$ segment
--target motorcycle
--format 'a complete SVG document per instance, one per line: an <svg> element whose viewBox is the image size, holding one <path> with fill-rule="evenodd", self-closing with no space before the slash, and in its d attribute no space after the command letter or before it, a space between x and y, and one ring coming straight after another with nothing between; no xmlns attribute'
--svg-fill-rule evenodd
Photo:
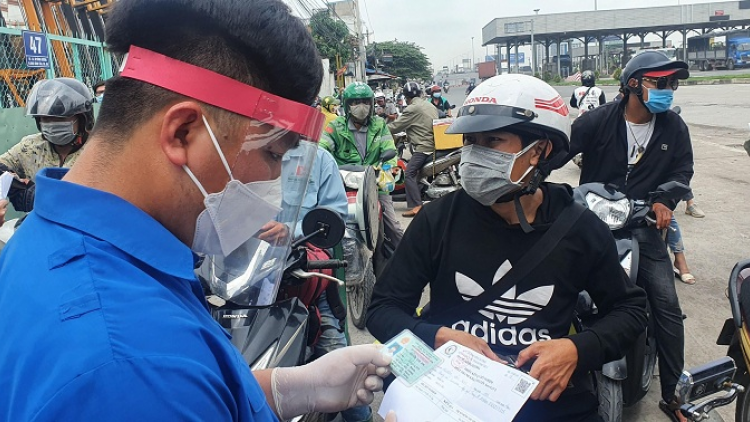
<svg viewBox="0 0 750 422"><path fill-rule="evenodd" d="M439 149L434 152L432 159L423 166L417 177L418 183L420 187L421 197L424 202L434 200L454 191L461 189L458 167L461 159L461 148L452 145L453 148ZM406 167L413 153L411 146L404 132L394 135L399 157L398 165L401 170L400 176L397 180L395 188L391 195L394 201L406 202L406 190L403 175L406 171ZM436 148L438 145L439 136L436 136Z"/></svg>
<svg viewBox="0 0 750 422"><path fill-rule="evenodd" d="M656 223L650 214L653 203L658 199L680 199L689 191L689 187L679 182L668 182L661 185L644 200L632 200L613 186L596 183L584 184L574 189L574 200L592 211L609 226L615 238L620 262L632 283L638 285L639 255L638 242L632 237L632 230L647 224L652 225ZM656 342L654 335L654 324L650 309L647 304L648 326L624 357L616 361L606 363L601 370L594 373L600 405L599 414L606 421L622 421L622 406L631 406L644 397L648 391L653 377L657 357ZM576 310L577 319L573 322L577 331L591 325L598 319L598 309L586 292L581 292Z"/></svg>
<svg viewBox="0 0 750 422"><path fill-rule="evenodd" d="M246 301L228 300L214 292L213 281L221 270L212 260L205 260L195 272L203 286L212 316L230 335L232 342L237 348L252 371L270 368L297 366L306 363L307 350L314 327L310 326L308 308L297 298L275 301L269 305L253 306ZM334 259L328 260L308 260L307 242L321 249L328 249L339 243L345 230L344 222L338 214L327 209L321 208L309 212L302 221L305 236L293 243L286 262L280 288L297 286L314 277L325 278L343 286L342 280L319 271L346 267L346 261ZM292 419L296 422L329 421L337 415L321 414L308 414ZM273 275L264 273L263 267L253 279L260 280Z"/></svg>
<svg viewBox="0 0 750 422"><path fill-rule="evenodd" d="M365 319L376 280L395 249L385 237L382 212L378 198L378 177L380 171L389 171L380 167L353 165L340 165L339 170L343 180L349 205L344 238L342 242L345 259L349 264L346 274L346 284L347 300L353 324L362 330L365 326ZM385 151L380 158L381 163L387 162L396 156L396 151Z"/></svg>
<svg viewBox="0 0 750 422"><path fill-rule="evenodd" d="M750 260L742 260L735 265L730 275L727 293L732 313L732 318L726 320L724 325L716 342L719 345L728 346L727 355L737 363L738 374L733 378L743 389L738 394L737 404L735 414L735 421L750 421L750 395L746 392L750 386L750 337L750 327L748 326L747 315L750 315L750 282L747 281L750 276Z"/></svg>
<svg viewBox="0 0 750 422"><path fill-rule="evenodd" d="M690 421L702 421L708 419L713 409L730 404L736 399L745 395L746 387L734 382L737 370L735 362L731 357L724 357L712 362L684 371L679 380L676 389L677 400L681 403L680 412ZM736 421L747 421L747 419L740 419L738 415ZM738 412L741 406L738 402ZM693 403L699 400L703 400L698 403Z"/></svg>

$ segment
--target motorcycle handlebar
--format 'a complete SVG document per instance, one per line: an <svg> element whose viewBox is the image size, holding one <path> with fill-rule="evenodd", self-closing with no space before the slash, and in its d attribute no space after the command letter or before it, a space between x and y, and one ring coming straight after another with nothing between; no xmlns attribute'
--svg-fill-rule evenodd
<svg viewBox="0 0 750 422"><path fill-rule="evenodd" d="M307 271L321 270L326 269L331 269L346 268L348 265L346 261L333 259L334 260L326 260L308 261L306 268Z"/></svg>

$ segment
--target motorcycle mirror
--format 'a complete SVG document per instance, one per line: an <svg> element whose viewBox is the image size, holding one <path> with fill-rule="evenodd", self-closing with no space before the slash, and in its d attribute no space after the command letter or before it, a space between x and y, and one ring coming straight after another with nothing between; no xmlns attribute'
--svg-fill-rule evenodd
<svg viewBox="0 0 750 422"><path fill-rule="evenodd" d="M324 249L328 249L333 247L339 243L343 238L346 227L343 218L336 212L328 208L321 207L311 210L304 218L302 224L303 233L310 243L319 248Z"/></svg>
<svg viewBox="0 0 750 422"><path fill-rule="evenodd" d="M393 150L389 150L382 152L380 158L381 162L385 162L390 160L397 156L397 151Z"/></svg>
<svg viewBox="0 0 750 422"><path fill-rule="evenodd" d="M676 113L676 114L680 114L681 112L681 108L680 106L676 106L672 108L672 111Z"/></svg>
<svg viewBox="0 0 750 422"><path fill-rule="evenodd" d="M652 197L669 200L681 199L687 194L691 191L690 187L682 183L674 181L671 181L658 186L655 192L652 193Z"/></svg>
<svg viewBox="0 0 750 422"><path fill-rule="evenodd" d="M456 105L454 104L452 105L451 105L450 109L455 109L456 107Z"/></svg>

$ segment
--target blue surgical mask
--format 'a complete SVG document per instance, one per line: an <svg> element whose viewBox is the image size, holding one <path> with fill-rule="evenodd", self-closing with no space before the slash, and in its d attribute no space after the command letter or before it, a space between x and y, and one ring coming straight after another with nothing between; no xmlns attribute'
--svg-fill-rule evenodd
<svg viewBox="0 0 750 422"><path fill-rule="evenodd" d="M657 114L665 112L671 108L673 101L674 90L670 89L665 89L661 90L657 89L648 89L648 100L644 102L645 105L651 113Z"/></svg>
<svg viewBox="0 0 750 422"><path fill-rule="evenodd" d="M442 94L440 92L436 92L431 95L435 98L441 98Z"/></svg>

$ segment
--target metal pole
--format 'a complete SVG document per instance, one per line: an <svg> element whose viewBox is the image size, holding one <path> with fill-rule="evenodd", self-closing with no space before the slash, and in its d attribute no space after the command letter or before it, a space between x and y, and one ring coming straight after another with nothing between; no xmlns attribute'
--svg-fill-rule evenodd
<svg viewBox="0 0 750 422"><path fill-rule="evenodd" d="M471 64L471 70L473 73L474 69L475 54L474 52L474 37L471 37L472 43L472 57L470 62Z"/></svg>
<svg viewBox="0 0 750 422"><path fill-rule="evenodd" d="M531 22L531 61L532 77L535 72L535 56L534 51L535 53L534 46L535 48L534 35L534 19L532 19Z"/></svg>
<svg viewBox="0 0 750 422"><path fill-rule="evenodd" d="M362 31L362 24L360 15L359 0L356 0L354 4L356 9L355 14L356 19L355 24L357 33L358 43L359 56L358 60L360 73L357 74L357 79L362 82L367 83L366 71L366 57L365 42L364 37Z"/></svg>
<svg viewBox="0 0 750 422"><path fill-rule="evenodd" d="M595 11L598 10L597 4L597 0L594 0L594 3Z"/></svg>
<svg viewBox="0 0 750 422"><path fill-rule="evenodd" d="M536 75L537 71L538 61L537 49L534 40L534 23L535 19L532 19L531 29L532 34L531 38L532 50L532 63L531 61L532 69L532 76ZM538 14L540 10L539 8L534 9L535 15L538 19Z"/></svg>

